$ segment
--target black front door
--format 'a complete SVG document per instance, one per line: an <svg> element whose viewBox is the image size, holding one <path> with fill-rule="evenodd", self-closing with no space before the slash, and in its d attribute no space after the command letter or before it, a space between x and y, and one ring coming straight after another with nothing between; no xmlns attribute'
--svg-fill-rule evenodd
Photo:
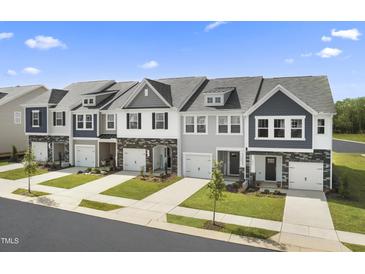
<svg viewBox="0 0 365 274"><path fill-rule="evenodd" d="M274 157L266 157L265 172L265 180L275 181L276 179L276 158Z"/></svg>
<svg viewBox="0 0 365 274"><path fill-rule="evenodd" d="M230 158L230 174L235 175L239 174L239 152L229 152Z"/></svg>

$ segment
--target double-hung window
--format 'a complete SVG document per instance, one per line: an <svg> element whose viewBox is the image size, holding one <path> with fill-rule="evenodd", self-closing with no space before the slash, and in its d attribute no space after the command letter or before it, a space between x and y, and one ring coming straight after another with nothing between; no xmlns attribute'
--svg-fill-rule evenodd
<svg viewBox="0 0 365 274"><path fill-rule="evenodd" d="M317 122L317 133L320 134L325 134L325 119L318 119Z"/></svg>
<svg viewBox="0 0 365 274"><path fill-rule="evenodd" d="M216 104L220 104L221 102L221 97L217 97L219 96L215 97L215 102Z"/></svg>
<svg viewBox="0 0 365 274"><path fill-rule="evenodd" d="M77 130L93 130L93 115L91 114L77 114Z"/></svg>
<svg viewBox="0 0 365 274"><path fill-rule="evenodd" d="M18 125L21 124L21 114L23 113L19 112L15 111L17 112L14 112L14 124Z"/></svg>
<svg viewBox="0 0 365 274"><path fill-rule="evenodd" d="M85 117L85 129L92 129L93 127L92 115L90 114L86 114Z"/></svg>
<svg viewBox="0 0 365 274"><path fill-rule="evenodd" d="M84 127L84 115L80 114L78 114L77 117L77 129L83 129Z"/></svg>
<svg viewBox="0 0 365 274"><path fill-rule="evenodd" d="M63 112L55 112L55 126L63 126Z"/></svg>
<svg viewBox="0 0 365 274"><path fill-rule="evenodd" d="M106 129L109 130L115 130L115 115L113 114L107 114L106 125Z"/></svg>
<svg viewBox="0 0 365 274"><path fill-rule="evenodd" d="M218 116L218 132L221 133L228 133L228 116Z"/></svg>
<svg viewBox="0 0 365 274"><path fill-rule="evenodd" d="M232 116L230 117L231 121L230 128L231 133L240 133L241 129L241 121L240 116Z"/></svg>
<svg viewBox="0 0 365 274"><path fill-rule="evenodd" d="M285 119L274 119L274 138L285 138Z"/></svg>
<svg viewBox="0 0 365 274"><path fill-rule="evenodd" d="M206 133L206 127L207 127L206 123L207 121L206 116L197 116L197 133Z"/></svg>
<svg viewBox="0 0 365 274"><path fill-rule="evenodd" d="M39 110L33 110L32 113L32 127L39 127L40 125L40 115Z"/></svg>
<svg viewBox="0 0 365 274"><path fill-rule="evenodd" d="M165 113L155 113L155 128L158 129L164 129L165 127Z"/></svg>
<svg viewBox="0 0 365 274"><path fill-rule="evenodd" d="M195 129L195 117L193 116L186 116L185 119L185 132L188 133L194 133Z"/></svg>
<svg viewBox="0 0 365 274"><path fill-rule="evenodd" d="M257 122L257 137L262 138L268 138L269 128L268 129L269 122L268 124L268 119L258 119Z"/></svg>
<svg viewBox="0 0 365 274"><path fill-rule="evenodd" d="M212 104L213 102L213 97L207 97L207 102L208 104Z"/></svg>
<svg viewBox="0 0 365 274"><path fill-rule="evenodd" d="M291 119L291 138L294 139L301 139L303 136L303 120L301 119Z"/></svg>
<svg viewBox="0 0 365 274"><path fill-rule="evenodd" d="M129 116L129 129L138 129L138 113L130 113Z"/></svg>

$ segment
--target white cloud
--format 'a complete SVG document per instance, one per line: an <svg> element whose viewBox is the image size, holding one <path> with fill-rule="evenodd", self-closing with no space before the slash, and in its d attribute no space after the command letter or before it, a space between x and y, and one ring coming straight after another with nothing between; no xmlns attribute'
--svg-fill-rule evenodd
<svg viewBox="0 0 365 274"><path fill-rule="evenodd" d="M314 54L311 52L306 52L308 53L304 53L299 56L303 57L310 57Z"/></svg>
<svg viewBox="0 0 365 274"><path fill-rule="evenodd" d="M155 68L159 66L159 63L156 61L152 60L150 61L149 61L139 66L142 68L145 69L150 69Z"/></svg>
<svg viewBox="0 0 365 274"><path fill-rule="evenodd" d="M336 31L336 29L332 29L331 34L331 35L335 37L339 37L344 39L359 40L359 36L363 35L357 30L359 29L354 28L352 29L344 30L340 30Z"/></svg>
<svg viewBox="0 0 365 274"><path fill-rule="evenodd" d="M26 39L25 44L30 48L44 50L55 48L59 47L60 48L66 49L68 47L63 42L58 39L48 36L39 35L35 37L27 40Z"/></svg>
<svg viewBox="0 0 365 274"><path fill-rule="evenodd" d="M321 37L321 40L324 42L329 42L333 39L331 37L327 36L325 36L325 35Z"/></svg>
<svg viewBox="0 0 365 274"><path fill-rule="evenodd" d="M9 32L1 32L0 35L0 40L7 39L9 39L13 37L14 35L13 33Z"/></svg>
<svg viewBox="0 0 365 274"><path fill-rule="evenodd" d="M23 69L23 73L32 75L36 75L40 73L40 70L36 68L32 67L27 67Z"/></svg>
<svg viewBox="0 0 365 274"><path fill-rule="evenodd" d="M331 48L327 47L323 49L319 52L316 54L322 58L328 58L335 57L342 53L342 50L341 50L337 48Z"/></svg>
<svg viewBox="0 0 365 274"><path fill-rule="evenodd" d="M229 22L221 21L217 21L212 23L211 23L206 26L204 30L206 32L207 32L216 28L220 26L228 23Z"/></svg>
<svg viewBox="0 0 365 274"><path fill-rule="evenodd" d="M14 70L10 69L8 69L6 73L8 76L16 76L17 74L18 73Z"/></svg>
<svg viewBox="0 0 365 274"><path fill-rule="evenodd" d="M289 64L293 64L294 63L294 59L292 58L288 58L284 60L285 62L285 63Z"/></svg>

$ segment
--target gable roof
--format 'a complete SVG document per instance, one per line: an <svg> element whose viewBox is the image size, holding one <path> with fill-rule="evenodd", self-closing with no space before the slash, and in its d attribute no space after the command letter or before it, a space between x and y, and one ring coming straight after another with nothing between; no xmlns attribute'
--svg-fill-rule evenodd
<svg viewBox="0 0 365 274"><path fill-rule="evenodd" d="M58 104L68 92L68 90L54 89L52 89L50 93L48 103L51 104Z"/></svg>
<svg viewBox="0 0 365 274"><path fill-rule="evenodd" d="M229 92L233 92L231 91L235 90L235 87L218 87L208 90L204 90L203 93L210 94L224 93Z"/></svg>
<svg viewBox="0 0 365 274"><path fill-rule="evenodd" d="M249 109L255 101L255 100L263 78L259 76L260 77L245 77L225 78L209 79L204 87L193 97L188 101L182 109L182 111L206 111L229 110L240 110L245 111ZM222 90L231 92L224 106L205 106L205 94L218 91L222 92Z"/></svg>
<svg viewBox="0 0 365 274"><path fill-rule="evenodd" d="M334 103L328 79L326 76L302 76L298 77L288 77L266 78L263 81L262 86L258 95L257 99L255 103L259 101L267 94L277 86L280 85L291 93L307 105L319 113L334 113L336 112Z"/></svg>
<svg viewBox="0 0 365 274"><path fill-rule="evenodd" d="M42 85L31 85L27 86L18 86L10 87L0 88L0 95L1 93L0 100L0 105L3 105L22 96L40 88L42 88L47 89Z"/></svg>
<svg viewBox="0 0 365 274"><path fill-rule="evenodd" d="M146 79L147 82L151 84L158 93L172 106L172 105L171 86L167 84L149 79Z"/></svg>

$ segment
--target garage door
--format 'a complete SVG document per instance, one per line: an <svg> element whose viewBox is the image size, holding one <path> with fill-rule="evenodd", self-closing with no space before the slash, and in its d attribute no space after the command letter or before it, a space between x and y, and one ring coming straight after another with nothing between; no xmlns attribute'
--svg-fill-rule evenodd
<svg viewBox="0 0 365 274"><path fill-rule="evenodd" d="M189 177L203 178L207 178L209 179L211 175L212 163L211 155L209 154L184 154L184 176Z"/></svg>
<svg viewBox="0 0 365 274"><path fill-rule="evenodd" d="M47 143L48 142L32 142L32 151L35 157L35 159L36 161L45 162L48 160Z"/></svg>
<svg viewBox="0 0 365 274"><path fill-rule="evenodd" d="M147 150L143 149L124 148L123 151L123 169L129 171L140 171L143 167L145 172L146 170L146 151Z"/></svg>
<svg viewBox="0 0 365 274"><path fill-rule="evenodd" d="M289 162L289 189L318 190L323 191L323 163L319 163L297 162Z"/></svg>
<svg viewBox="0 0 365 274"><path fill-rule="evenodd" d="M95 158L95 146L93 145L82 146L80 145L75 145L75 164L76 166L85 167L93 167L97 166L94 164L96 163Z"/></svg>

